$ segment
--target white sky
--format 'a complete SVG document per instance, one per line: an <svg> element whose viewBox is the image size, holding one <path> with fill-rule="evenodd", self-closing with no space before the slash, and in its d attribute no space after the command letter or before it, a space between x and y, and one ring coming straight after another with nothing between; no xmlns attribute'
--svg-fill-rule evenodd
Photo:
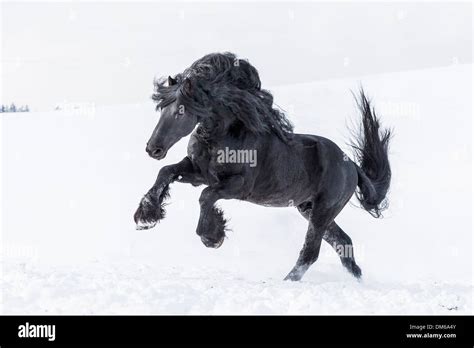
<svg viewBox="0 0 474 348"><path fill-rule="evenodd" d="M1 25L1 103L29 104L33 110L51 110L57 102L92 102L98 105L142 102L152 94L152 77L177 73L205 54L217 51L232 51L254 64L260 72L264 87L338 77L433 67L472 62L472 9L469 3L301 3L178 3L174 2L144 3L130 2L114 3L92 2L84 3L4 3L0 5L2 10Z"/></svg>

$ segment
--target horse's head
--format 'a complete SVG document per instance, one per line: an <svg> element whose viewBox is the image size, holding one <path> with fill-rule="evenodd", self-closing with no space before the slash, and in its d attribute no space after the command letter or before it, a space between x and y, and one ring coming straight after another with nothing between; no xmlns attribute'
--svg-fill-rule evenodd
<svg viewBox="0 0 474 348"><path fill-rule="evenodd" d="M198 123L198 117L191 112L189 112L181 102L180 96L186 91L188 92L191 88L191 83L187 78L181 86L168 92L171 102L162 103L159 107L161 111L161 115L159 121L152 134L146 146L146 152L153 158L159 160L164 158L171 147L182 138L190 134ZM177 85L177 81L168 76L168 87Z"/></svg>

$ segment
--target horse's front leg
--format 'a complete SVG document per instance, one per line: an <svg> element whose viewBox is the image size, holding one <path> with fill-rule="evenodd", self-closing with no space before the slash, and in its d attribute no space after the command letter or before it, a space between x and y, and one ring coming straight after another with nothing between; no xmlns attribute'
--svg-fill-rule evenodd
<svg viewBox="0 0 474 348"><path fill-rule="evenodd" d="M244 178L240 175L236 175L230 177L216 185L205 188L202 192L199 201L201 209L200 216L196 232L200 237L205 246L210 247L217 248L221 246L224 240L226 228L226 222L222 210L216 207L215 204L219 199L231 199L235 198L239 199L245 191L243 187L244 183Z"/></svg>
<svg viewBox="0 0 474 348"><path fill-rule="evenodd" d="M198 185L203 183L200 175L196 173L192 164L189 158L186 157L178 163L161 168L155 183L142 199L137 210L134 215L134 219L138 230L148 229L154 227L158 221L164 218L165 214L164 205L164 201L169 195L169 184L175 181L190 183L194 185Z"/></svg>

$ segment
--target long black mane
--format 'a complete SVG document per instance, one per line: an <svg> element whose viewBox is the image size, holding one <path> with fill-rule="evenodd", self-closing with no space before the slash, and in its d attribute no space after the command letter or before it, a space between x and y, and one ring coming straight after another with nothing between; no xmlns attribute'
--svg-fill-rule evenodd
<svg viewBox="0 0 474 348"><path fill-rule="evenodd" d="M151 98L157 103L157 109L176 102L199 117L205 132L209 135L215 135L221 128L223 117L234 116L232 122L241 125L254 134L274 133L281 139L286 142L292 138L293 127L283 111L273 106L273 97L270 92L261 88L261 82L257 69L246 60L237 58L235 54L226 52L209 54L196 61L188 68L174 77L176 84L168 85L165 78L155 80L155 92Z"/></svg>

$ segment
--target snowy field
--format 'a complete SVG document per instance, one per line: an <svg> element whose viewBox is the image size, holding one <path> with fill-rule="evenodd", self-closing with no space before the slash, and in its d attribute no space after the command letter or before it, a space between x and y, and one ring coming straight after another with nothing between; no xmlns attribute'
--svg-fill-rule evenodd
<svg viewBox="0 0 474 348"><path fill-rule="evenodd" d="M153 183L160 166L176 162L184 156L187 140L183 140L170 150L165 160L158 162L146 156L145 145L158 118L152 104L122 105L95 108L91 105L55 112L1 115L2 155L1 313L9 314L473 314L473 257L471 183L471 65L454 65L449 67L318 82L272 88L276 103L287 111L298 132L319 134L332 139L349 153L347 124L358 119L350 90L356 90L360 82L374 102L384 124L395 129L391 152L393 179L390 196L391 206L383 219L375 219L359 208L348 205L336 220L353 240L356 259L363 272L363 281L357 282L341 266L337 256L328 245L324 244L319 258L300 283L282 281L295 262L306 233L306 222L294 208L266 208L239 201L220 202L232 229L220 250L205 248L195 232L199 212L198 199L201 189L179 184L172 185L167 218L151 231L136 231L132 217L141 197Z"/></svg>

